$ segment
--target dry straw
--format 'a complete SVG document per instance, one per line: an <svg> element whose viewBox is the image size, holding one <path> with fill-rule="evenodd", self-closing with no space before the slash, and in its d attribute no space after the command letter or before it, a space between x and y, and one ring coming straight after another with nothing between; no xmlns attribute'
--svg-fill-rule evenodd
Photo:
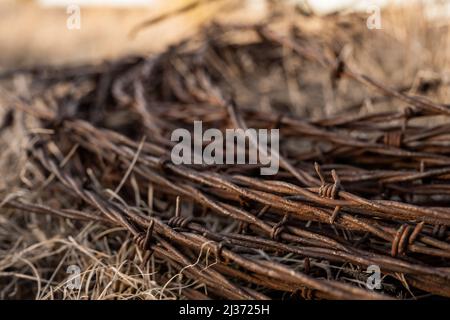
<svg viewBox="0 0 450 320"><path fill-rule="evenodd" d="M183 288L183 295L190 298L256 299L298 297L309 299L377 299L418 296L427 293L450 297L449 240L450 210L448 206L450 169L450 125L420 120L438 116L448 119L450 108L393 88L351 67L342 60L336 49L320 39L304 37L299 30L281 34L266 25L211 26L197 38L187 40L158 55L124 59L98 66L31 71L28 96L14 100L15 113L24 112L38 120L45 133L30 132L29 158L47 179L43 188L62 200L58 205L37 204L22 197L5 198L2 204L7 207L37 213L56 215L71 219L95 221L125 229L142 252L142 263L146 265L151 257L158 266L162 285L184 278L204 285ZM250 91L266 92L267 82L277 85L277 73L288 72L285 68L286 49L299 61L328 74L335 87L344 79L369 96L363 87L374 89L390 104L392 110L359 115L352 111L313 120L297 116L287 108L277 105L261 111L261 100ZM181 126L190 129L194 120L202 120L205 126L219 128L280 128L280 172L274 176L259 176L257 166L219 165L173 165L170 160L170 133ZM366 288L366 267L378 265L383 273L384 291L371 291ZM35 186L42 185L37 176L28 178ZM168 270L176 271L167 277L163 274ZM247 41L235 40L245 34Z"/></svg>

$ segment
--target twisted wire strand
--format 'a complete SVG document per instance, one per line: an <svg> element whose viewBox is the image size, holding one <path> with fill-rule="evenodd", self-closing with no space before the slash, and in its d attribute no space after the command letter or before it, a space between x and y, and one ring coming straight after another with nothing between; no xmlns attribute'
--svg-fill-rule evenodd
<svg viewBox="0 0 450 320"><path fill-rule="evenodd" d="M318 192L321 197L331 199L336 199L338 195L340 190L343 190L339 177L334 169L331 172L334 184L326 183L324 178L321 172L320 165L315 161L314 165L316 172L318 175L322 184L321 185ZM333 225L335 221L341 208L339 205L334 208L333 212L330 217L330 223Z"/></svg>
<svg viewBox="0 0 450 320"><path fill-rule="evenodd" d="M403 134L403 132L401 131L389 131L384 134L383 141L385 145L394 147L399 148L402 146Z"/></svg>
<svg viewBox="0 0 450 320"><path fill-rule="evenodd" d="M391 255L394 257L405 254L407 249L408 249L408 245L412 245L420 233L424 226L424 222L418 223L413 229L410 225L406 224L401 225L397 231L392 242L391 251Z"/></svg>

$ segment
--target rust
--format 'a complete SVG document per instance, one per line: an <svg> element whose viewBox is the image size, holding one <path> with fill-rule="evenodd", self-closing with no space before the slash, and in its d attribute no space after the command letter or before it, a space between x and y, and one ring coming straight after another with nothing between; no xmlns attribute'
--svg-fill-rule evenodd
<svg viewBox="0 0 450 320"><path fill-rule="evenodd" d="M94 221L124 228L139 249L145 252L143 264L152 256L158 264L206 287L208 295L193 288L186 290L187 296L196 298L259 299L278 297L281 291L305 299L385 299L427 293L450 297L449 244L450 209L448 205L450 172L449 124L411 122L433 116L450 117L450 107L417 97L357 71L343 60L329 57L326 41L305 41L294 34L286 35L273 30L269 25L223 26L216 24L204 31L200 39L186 40L162 53L133 60L119 60L112 66L85 68L78 72L61 70L62 75L42 79L36 71L30 74L30 100L12 100L13 113L26 113L53 134L28 133L33 143L28 146L28 160L38 167L43 176L55 176L45 186L46 190L62 194L81 206L76 208L56 208L18 198L0 199L3 207L79 220ZM332 74L333 81L349 78L365 87L377 90L384 102L392 104L392 110L361 115L345 112L314 120L300 117L285 109L261 110L253 107L259 103L255 97L263 94L246 94L244 79L254 75L242 66L247 59L249 64L284 69L282 48L290 49L294 56ZM280 129L280 172L270 177L258 175L258 166L222 165L175 165L169 157L174 143L169 137L176 127L192 131L193 121L202 121L205 126L223 131L228 128L251 128ZM377 264L385 275L403 274L410 287L404 289L404 282L391 279L395 292L372 292L355 284L364 278L364 269ZM258 37L250 43L235 43L227 40L230 34L249 32ZM349 265L355 268L358 281L347 281L340 273ZM82 97L75 98L68 94L62 99L55 93L60 86L67 86ZM63 167L52 145L70 155ZM261 86L269 81L260 75L252 80ZM43 108L39 96L46 96L50 103ZM398 101L408 104L406 108L395 110ZM135 202L149 198L148 208ZM104 190L116 190L116 198ZM80 100L90 108L79 108ZM101 107L103 116L93 115ZM92 89L84 94L83 85ZM101 79L108 76L108 86Z"/></svg>

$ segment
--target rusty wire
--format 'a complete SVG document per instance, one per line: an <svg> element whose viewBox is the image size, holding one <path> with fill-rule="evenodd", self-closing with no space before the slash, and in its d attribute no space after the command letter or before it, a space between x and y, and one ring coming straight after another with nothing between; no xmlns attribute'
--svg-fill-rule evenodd
<svg viewBox="0 0 450 320"><path fill-rule="evenodd" d="M152 256L179 271L186 277L204 284L208 293L187 287L184 294L192 298L264 299L281 297L284 292L303 299L375 299L404 297L425 292L450 297L450 233L449 182L450 176L450 125L423 123L419 121L434 116L449 117L450 108L390 87L356 70L320 46L291 34L283 35L266 26L212 26L198 39L185 41L160 54L144 58L125 59L78 73L70 69L43 75L33 70L29 97L11 102L18 113L24 111L41 121L42 126L53 131L51 135L30 133L29 157L42 171L56 177L46 187L65 192L84 203L83 209L65 206L61 209L17 199L6 201L5 206L37 213L58 215L65 218L96 221L124 227L142 251L147 251L143 264ZM296 56L320 67L337 81L345 78L378 91L393 105L393 111L356 115L349 112L312 120L277 110L264 111L256 108L238 94L239 80L250 76L243 65L243 59L250 59L254 65L269 64L282 69L282 48L292 49ZM170 160L170 131L181 126L189 129L195 119L215 128L281 128L280 172L274 177L258 176L255 166L221 165L174 165ZM395 286L392 292L375 292L337 277L335 272L323 267L324 262L345 273L345 265L355 266L361 279L367 279L364 269L376 264ZM229 34L250 32L256 39L243 44L229 41ZM54 147L66 155L75 144L79 146L63 167ZM150 184L156 190L148 204L143 200ZM300 152L291 146L293 141L302 143ZM62 95L56 88L64 85L67 89ZM407 105L401 109L394 107L399 101Z"/></svg>

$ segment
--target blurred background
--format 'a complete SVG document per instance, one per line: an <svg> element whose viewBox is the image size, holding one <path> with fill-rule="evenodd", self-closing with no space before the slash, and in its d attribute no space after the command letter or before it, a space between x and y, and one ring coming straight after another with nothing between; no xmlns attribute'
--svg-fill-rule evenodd
<svg viewBox="0 0 450 320"><path fill-rule="evenodd" d="M184 0L0 0L0 40L2 51L0 58L0 69L6 69L37 64L53 64L91 62L118 57L125 54L146 53L163 49L169 44L194 33L200 25L212 20L239 21L251 22L257 21L271 12L271 3L281 2L299 7L319 15L331 14L337 11L344 12L355 10L365 12L373 5L384 7L401 4L410 6L415 1L361 0L281 0L277 1L257 0L213 0L206 1ZM143 21L196 3L201 4L184 13L165 20L149 28L145 28L135 36L130 35L131 30ZM449 1L423 0L428 15L449 18L450 6ZM70 30L65 26L69 15L66 7L72 4L79 5L81 12L81 28L77 30Z"/></svg>
<svg viewBox="0 0 450 320"><path fill-rule="evenodd" d="M164 13L173 11L196 1L178 0L154 0L98 1L24 0L0 0L0 40L2 51L0 58L0 68L38 64L56 64L72 62L81 62L113 58L124 54L143 53L162 49L167 45L191 34L203 23L213 17L222 18L243 20L243 12L247 12L244 20L258 19L265 11L266 2L258 0L246 1L241 4L235 1L211 1L187 12L142 31L135 37L130 35L131 30L142 21ZM81 28L77 30L70 30L65 26L69 15L66 10L68 4L81 4ZM234 10L238 4L244 11Z"/></svg>

